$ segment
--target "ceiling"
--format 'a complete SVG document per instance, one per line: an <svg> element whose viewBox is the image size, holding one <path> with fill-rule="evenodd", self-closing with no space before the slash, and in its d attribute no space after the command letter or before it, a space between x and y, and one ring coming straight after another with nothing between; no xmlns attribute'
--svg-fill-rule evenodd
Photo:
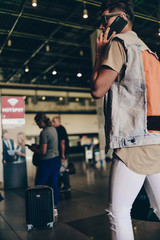
<svg viewBox="0 0 160 240"><path fill-rule="evenodd" d="M32 7L32 0L0 0L0 81L1 85L14 84L30 84L68 87L74 87L89 88L89 81L92 68L92 62L90 42L90 36L97 28L100 18L100 6L103 0L96 1L94 0L86 0L85 3L89 15L88 19L83 19L82 14L84 5L82 0L38 0L38 7ZM160 38L157 33L160 26L160 5L159 0L134 0L135 8L135 18L134 29L150 48L160 56ZM78 70L82 72L82 77L77 77ZM29 67L29 72L25 72L25 67ZM51 74L53 70L57 71L56 75Z"/></svg>

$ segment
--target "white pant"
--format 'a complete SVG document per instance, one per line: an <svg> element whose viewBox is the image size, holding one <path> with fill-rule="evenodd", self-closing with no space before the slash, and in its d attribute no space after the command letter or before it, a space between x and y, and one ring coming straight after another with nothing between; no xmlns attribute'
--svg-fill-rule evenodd
<svg viewBox="0 0 160 240"><path fill-rule="evenodd" d="M159 219L160 219L160 173L152 175L144 175L138 174L132 171L120 160L114 158L111 168L110 172L109 189L109 193L108 206L106 210L109 218L112 237L112 240L134 240L133 230L132 226L130 213L132 205L142 186L144 184L145 189L149 198L151 206Z"/></svg>

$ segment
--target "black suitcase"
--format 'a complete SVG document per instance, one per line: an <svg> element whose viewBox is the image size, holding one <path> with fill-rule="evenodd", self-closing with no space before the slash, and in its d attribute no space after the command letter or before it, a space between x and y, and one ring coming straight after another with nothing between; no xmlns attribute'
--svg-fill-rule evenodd
<svg viewBox="0 0 160 240"><path fill-rule="evenodd" d="M37 185L37 186L29 188L25 191L25 195L26 215L26 222L28 230L28 231L32 230L33 227L40 228L47 227L51 229L52 228L53 228L54 219L53 206L53 189L47 186L43 186Z"/></svg>

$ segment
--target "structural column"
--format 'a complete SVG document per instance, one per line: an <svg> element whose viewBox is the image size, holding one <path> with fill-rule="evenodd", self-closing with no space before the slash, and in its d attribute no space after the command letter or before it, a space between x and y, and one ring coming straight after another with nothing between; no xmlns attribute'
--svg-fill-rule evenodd
<svg viewBox="0 0 160 240"><path fill-rule="evenodd" d="M96 105L98 121L98 125L99 143L100 149L99 149L102 155L105 150L105 141L104 126L104 122L103 105L103 99L97 99L96 101ZM93 66L95 62L96 50L96 39L98 35L99 35L101 31L97 29L97 30L90 35L91 45L92 56L92 60Z"/></svg>

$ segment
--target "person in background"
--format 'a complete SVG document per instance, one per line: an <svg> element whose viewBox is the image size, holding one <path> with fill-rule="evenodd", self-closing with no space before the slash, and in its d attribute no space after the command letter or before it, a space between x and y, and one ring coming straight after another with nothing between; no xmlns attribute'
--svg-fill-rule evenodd
<svg viewBox="0 0 160 240"><path fill-rule="evenodd" d="M59 196L59 190L57 184L61 163L58 150L58 138L56 129L52 126L52 122L51 121L45 114L46 113L39 112L41 113L37 113L34 119L37 124L42 130L39 137L39 145L35 144L31 144L30 150L38 154L39 154L40 158L41 159L40 164L37 168L36 176L35 181L35 185L45 185L46 183L51 187L53 188L54 192L54 216L58 215L57 209Z"/></svg>
<svg viewBox="0 0 160 240"><path fill-rule="evenodd" d="M108 205L106 210L109 218L112 240L133 240L134 237L130 213L133 203L140 190L144 184L152 209L160 220L160 126L159 122L160 114L160 64L157 57L132 30L134 15L132 0L105 0L102 5L102 21L100 28L102 31L97 39L95 64L91 78L91 93L94 98L104 98L105 129L106 137L106 149L114 149L113 159L110 172ZM118 35L115 31L108 39L110 26L116 19L125 20L127 24Z"/></svg>
<svg viewBox="0 0 160 240"><path fill-rule="evenodd" d="M65 127L61 125L60 118L61 117L55 116L54 118L53 116L52 123L55 128L56 128L58 135L58 146L59 152L61 159L61 166L59 180L60 187L62 182L64 186L60 189L61 192L70 191L71 189L70 185L69 172L67 168L68 166L69 148L69 142L67 133Z"/></svg>
<svg viewBox="0 0 160 240"><path fill-rule="evenodd" d="M24 161L26 160L26 156L25 143L25 136L23 132L19 132L17 135L17 147L16 151L17 149L16 153L17 157L17 161L22 162L20 161Z"/></svg>
<svg viewBox="0 0 160 240"><path fill-rule="evenodd" d="M3 162L4 164L8 163L13 162L16 160L15 157L14 145L14 141L13 140L9 138L8 134L8 130L4 129L2 132L3 140Z"/></svg>

